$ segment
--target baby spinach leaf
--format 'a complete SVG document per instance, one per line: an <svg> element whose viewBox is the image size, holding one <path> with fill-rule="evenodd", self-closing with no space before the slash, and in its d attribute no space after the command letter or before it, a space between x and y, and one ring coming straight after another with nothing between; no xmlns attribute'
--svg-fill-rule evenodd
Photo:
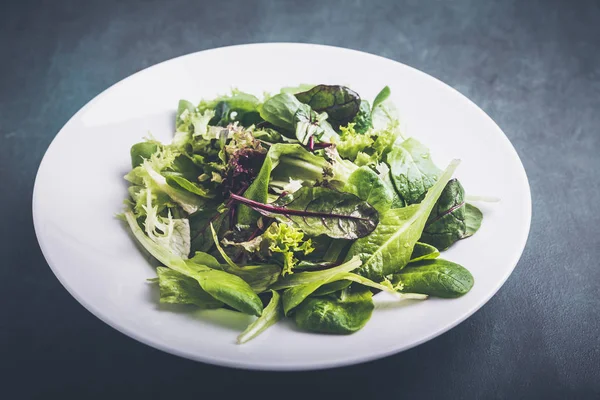
<svg viewBox="0 0 600 400"><path fill-rule="evenodd" d="M483 216L482 212L475 206L469 203L465 203L465 221L466 229L463 238L469 237L473 235L480 227L482 222Z"/></svg>
<svg viewBox="0 0 600 400"><path fill-rule="evenodd" d="M163 267L158 267L157 270L160 293L160 302L172 304L191 304L203 308L210 309L223 307L223 303L217 300L202 289L197 280L196 280L171 269Z"/></svg>
<svg viewBox="0 0 600 400"><path fill-rule="evenodd" d="M436 202L458 164L459 160L454 160L427 193L423 201L419 204L414 204L403 208L391 209L381 215L377 228L369 235L354 242L347 255L347 259L358 255L364 263L358 273L375 281L382 281L385 276L400 271L409 261L415 244L421 235L428 217Z"/></svg>
<svg viewBox="0 0 600 400"><path fill-rule="evenodd" d="M158 144L152 141L147 141L145 142L137 143L132 146L130 151L132 168L135 168L139 166L143 163L145 159L149 159L158 149Z"/></svg>
<svg viewBox="0 0 600 400"><path fill-rule="evenodd" d="M442 250L446 249L459 240L472 235L477 230L481 223L482 215L480 211L474 206L468 205L464 202L465 193L463 188L458 180L454 179L449 181L432 211L425 226L421 239L422 242L430 244ZM470 228L467 227L467 221L469 222Z"/></svg>
<svg viewBox="0 0 600 400"><path fill-rule="evenodd" d="M267 155L263 164L258 174L255 179L245 192L244 191L243 197L257 202L266 203L268 198L268 190L272 167L272 159ZM250 208L243 205L239 205L238 210L237 223L243 225L250 225L256 222L260 214Z"/></svg>
<svg viewBox="0 0 600 400"><path fill-rule="evenodd" d="M354 128L357 133L362 134L366 133L372 126L371 119L371 108L369 102L365 100L361 100L359 110L355 117L350 122L354 124Z"/></svg>
<svg viewBox="0 0 600 400"><path fill-rule="evenodd" d="M323 234L333 238L354 239L366 236L376 228L379 217L375 208L354 195L337 191L323 187L303 187L292 195L287 196L272 204L266 204L253 201L237 195L230 195L232 199L253 209L265 216L274 218L281 222L289 224L312 236L317 236Z"/></svg>
<svg viewBox="0 0 600 400"><path fill-rule="evenodd" d="M360 98L358 94L345 86L331 85L319 85L307 91L295 94L296 98L301 102L308 105L314 110L318 112L326 112L329 118L328 119L335 128L346 124L352 120L359 111L360 103Z"/></svg>
<svg viewBox="0 0 600 400"><path fill-rule="evenodd" d="M391 93L390 87L386 86L377 94L377 95L374 100L372 108L373 110L385 101L387 100Z"/></svg>
<svg viewBox="0 0 600 400"><path fill-rule="evenodd" d="M412 138L409 138L393 149L387 156L387 161L391 170L391 178L398 193L408 205L418 203L427 190L435 184L441 171L432 162L428 149L416 140Z"/></svg>
<svg viewBox="0 0 600 400"><path fill-rule="evenodd" d="M307 299L303 304L298 307L295 317L296 324L301 328L309 331L334 334L349 334L357 331L363 327L369 320L374 308L371 291L366 288L351 291L348 289L343 290L338 298L332 295L324 297L312 297Z"/></svg>
<svg viewBox="0 0 600 400"><path fill-rule="evenodd" d="M351 174L345 187L344 191L354 194L374 207L380 214L391 208L394 201L395 192L393 187L385 182L373 169L367 166L364 166L359 168Z"/></svg>
<svg viewBox="0 0 600 400"><path fill-rule="evenodd" d="M272 290L272 297L268 305L264 309L260 317L253 322L238 336L237 341L238 344L242 344L247 342L257 336L269 327L276 323L283 315L281 307L280 295L275 291Z"/></svg>
<svg viewBox="0 0 600 400"><path fill-rule="evenodd" d="M419 261L426 259L433 259L437 258L440 254L439 250L433 246L425 243L417 242L415 245L409 262L411 263Z"/></svg>
<svg viewBox="0 0 600 400"><path fill-rule="evenodd" d="M262 106L260 110L260 116L266 121L279 128L283 129L289 133L294 132L296 123L296 114L301 108L306 114L310 114L310 107L300 102L294 95L287 93L280 93L268 99Z"/></svg>
<svg viewBox="0 0 600 400"><path fill-rule="evenodd" d="M472 287L474 283L473 277L469 271L463 267L455 263L440 258L433 260L424 260L410 265L398 273L393 275L392 282L397 285L401 283L403 292L417 292L443 298L452 298L461 296L468 292Z"/></svg>

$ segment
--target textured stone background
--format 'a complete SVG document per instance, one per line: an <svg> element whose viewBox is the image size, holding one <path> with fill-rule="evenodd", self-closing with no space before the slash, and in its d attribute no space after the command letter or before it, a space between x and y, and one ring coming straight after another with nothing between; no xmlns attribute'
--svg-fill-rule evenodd
<svg viewBox="0 0 600 400"><path fill-rule="evenodd" d="M3 1L0 6L0 243L2 262L0 269L0 370L3 398L103 398L198 398L214 393L269 397L318 397L328 391L351 398L599 398L600 394L600 102L600 1L309 1L103 1ZM498 294L470 319L438 338L404 353L367 364L327 371L295 373L268 373L231 370L184 360L147 347L113 330L85 310L59 285L40 253L32 227L31 196L36 169L51 140L72 114L108 86L154 63L191 52L235 43L290 41L330 44L371 52L411 65L447 82L477 103L501 126L519 152L529 177L533 196L533 220L528 244L518 267Z"/></svg>

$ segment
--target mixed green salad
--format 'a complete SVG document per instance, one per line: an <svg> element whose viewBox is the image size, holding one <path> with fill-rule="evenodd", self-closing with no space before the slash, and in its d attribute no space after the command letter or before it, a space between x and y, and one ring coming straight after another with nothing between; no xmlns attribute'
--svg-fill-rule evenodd
<svg viewBox="0 0 600 400"><path fill-rule="evenodd" d="M389 98L390 90L387 86L370 102L346 86L324 85L301 85L261 99L239 91L197 104L180 100L175 121L176 132L170 145L149 139L131 147L132 170L125 177L130 184L126 211L121 215L142 247L158 261L157 277L150 280L159 287L161 303L186 304L205 309L226 308L259 317L237 339L243 344L283 317L293 318L303 330L335 334L348 334L363 328L374 310L373 295L383 290L401 299L452 298L466 294L475 283L468 269L439 257L441 251L476 232L483 219L479 209L465 201L465 191L458 180L451 178L459 161L454 159L444 170L434 164L426 147L414 138L403 138L395 109Z"/></svg>

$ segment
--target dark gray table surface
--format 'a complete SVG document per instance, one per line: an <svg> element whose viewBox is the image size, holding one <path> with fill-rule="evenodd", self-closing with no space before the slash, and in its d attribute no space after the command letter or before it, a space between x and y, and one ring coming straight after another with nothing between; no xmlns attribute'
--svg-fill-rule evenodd
<svg viewBox="0 0 600 400"><path fill-rule="evenodd" d="M104 1L5 1L0 4L0 241L2 264L0 268L0 397L8 399L33 398L157 398L181 399L221 393L221 397L245 396L314 398L330 391L351 398L599 398L600 390L600 2L586 1L289 1ZM471 318L445 334L412 350L367 364L324 371L293 373L253 372L215 367L182 359L145 346L107 326L78 304L51 273L39 249L32 226L31 201L34 178L41 158L56 133L79 108L110 85L152 64L191 52L230 44L287 41L330 44L366 51L406 63L439 78L468 96L500 125L521 156L532 187L533 219L527 247L514 273L495 297Z"/></svg>

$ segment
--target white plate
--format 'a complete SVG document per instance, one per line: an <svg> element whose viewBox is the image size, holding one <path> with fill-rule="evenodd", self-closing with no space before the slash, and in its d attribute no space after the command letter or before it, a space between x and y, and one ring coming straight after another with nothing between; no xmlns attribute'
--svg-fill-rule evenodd
<svg viewBox="0 0 600 400"><path fill-rule="evenodd" d="M33 214L36 233L44 255L59 280L76 299L95 315L118 330L142 342L171 353L208 363L252 369L287 370L313 369L353 364L393 354L432 339L469 317L495 294L513 270L525 245L530 225L531 211L530 192L525 172L516 152L501 130L482 110L452 88L417 70L385 58L341 48L303 44L258 44L221 48L183 56L148 68L114 85L86 105L66 124L53 141L40 166L33 195ZM207 311L173 310L158 306L156 290L145 279L155 276L156 262L149 263L135 245L124 226L114 216L121 211L127 192L123 176L130 168L129 147L151 132L159 140L170 141L174 127L174 112L180 98L196 101L225 93L232 87L257 94L301 83L347 84L367 99L372 99L385 84L392 89L392 99L399 109L405 134L417 138L431 148L434 161L443 169L452 158L463 159L456 174L469 193L501 197L501 203L479 205L484 214L483 225L476 235L453 246L443 257L462 264L474 274L475 286L466 296L452 300L433 299L390 306L381 295L376 296L377 307L365 329L348 336L331 336L298 331L291 322L279 323L248 344L236 346L235 338L252 318L226 310Z"/></svg>

